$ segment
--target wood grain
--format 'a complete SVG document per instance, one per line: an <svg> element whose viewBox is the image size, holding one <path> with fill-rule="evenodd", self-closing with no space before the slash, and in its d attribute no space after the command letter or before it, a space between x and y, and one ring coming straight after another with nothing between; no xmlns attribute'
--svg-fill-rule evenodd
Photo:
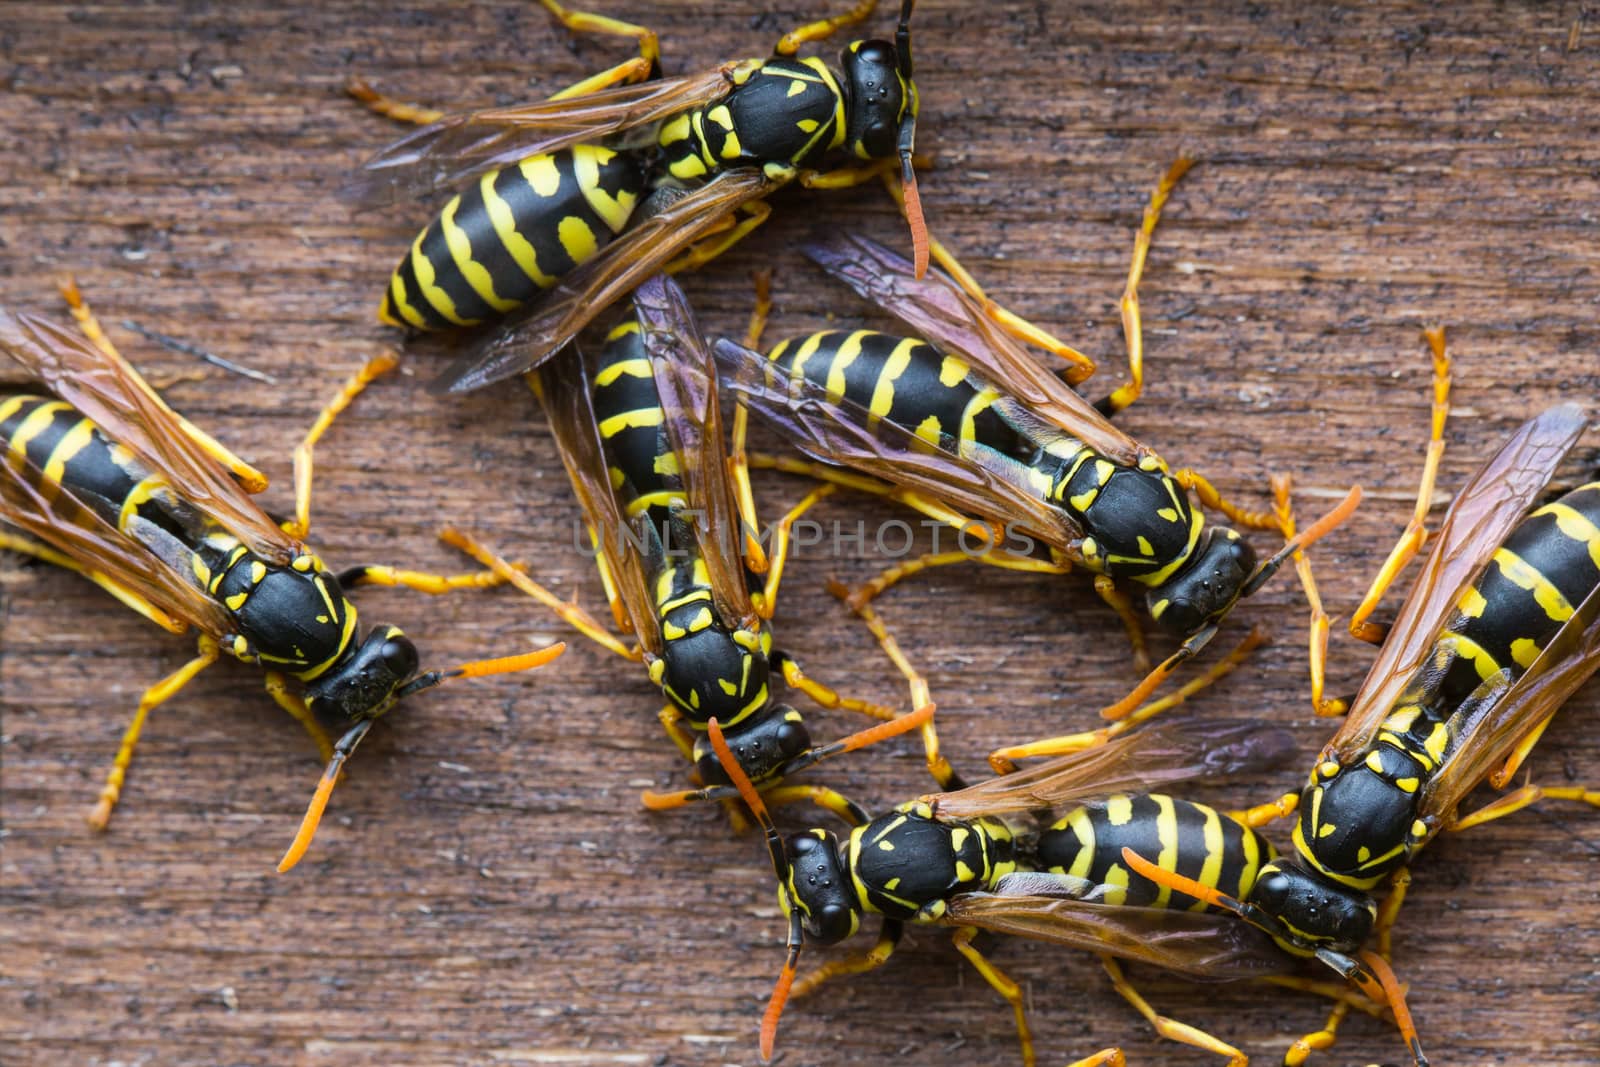
<svg viewBox="0 0 1600 1067"><path fill-rule="evenodd" d="M754 1064L756 1021L781 957L782 927L757 839L732 837L717 811L645 816L635 793L683 781L644 677L589 646L531 678L488 679L421 698L375 731L306 864L286 877L271 872L318 774L306 741L237 663L212 670L152 719L112 831L94 838L82 823L139 690L190 652L75 577L8 556L0 561L4 856L0 860L0 1058L9 1064ZM1201 160L1171 201L1143 289L1151 383L1124 425L1238 497L1263 499L1269 469L1293 473L1308 512L1357 480L1369 501L1315 556L1330 605L1348 612L1406 517L1426 430L1425 322L1448 323L1459 374L1441 486L1456 486L1516 423L1562 397L1592 402L1600 381L1600 94L1595 17L1576 4L1187 5L1163 0L992 5L925 0L916 16L923 147L939 157L923 189L931 224L1002 300L1104 359L1109 382L1123 362L1115 304L1147 190L1181 151ZM397 132L340 95L357 73L400 95L458 106L535 98L621 57L615 44L571 40L527 2L7 4L0 21L0 301L55 311L51 273L71 269L117 338L181 410L269 470L271 506L289 508L288 452L339 379L396 337L372 316L386 274L425 216L419 211L353 215L334 192L353 167ZM1600 831L1591 812L1550 806L1438 844L1419 866L1395 946L1434 1063L1590 1064L1600 1058ZM570 546L575 511L545 428L516 389L439 404L420 388L439 360L423 350L351 409L319 450L314 541L333 566L371 561L455 570L462 562L433 538L442 521L464 524L529 560L552 586L599 606L592 566ZM949 752L970 773L992 746L1081 727L1134 679L1124 641L1087 586L965 569L941 572L886 597L883 613L932 679ZM888 967L791 1005L779 1041L784 1064L1014 1062L1011 1017L936 931L915 931ZM762 234L688 283L711 329L741 331L753 266L777 267L775 333L871 318L787 250L816 220L904 241L880 194L793 195ZM1121 1042L1135 1063L1218 1062L1156 1038L1086 957L1010 940L993 957L1026 986L1044 1064ZM862 580L882 561L807 550L786 584L778 637L815 675L870 698L903 699L898 679L821 588L827 576ZM1280 579L1236 614L1279 638L1197 708L1292 726L1307 759L1332 728L1308 713L1300 592ZM367 618L403 624L436 665L563 635L534 604L507 592L439 599L379 590L360 597ZM660 28L672 70L758 53L819 5L632 0L613 12ZM1202 987L1135 971L1153 1004L1272 1063L1324 1010L1309 999L1252 988ZM878 809L928 787L917 752L899 743L830 765L822 777ZM1532 766L1541 781L1600 781L1594 689L1554 725ZM272 387L241 380L135 338L128 319L275 375ZM1361 1017L1317 1063L1400 1060L1393 1034ZM820 509L824 523L880 522L899 513L842 495ZM1353 690L1369 653L1336 639L1335 689ZM1300 781L1299 765L1226 800L1261 799ZM772 477L759 486L768 512L796 498L801 485ZM846 715L814 713L820 737L857 727Z"/></svg>

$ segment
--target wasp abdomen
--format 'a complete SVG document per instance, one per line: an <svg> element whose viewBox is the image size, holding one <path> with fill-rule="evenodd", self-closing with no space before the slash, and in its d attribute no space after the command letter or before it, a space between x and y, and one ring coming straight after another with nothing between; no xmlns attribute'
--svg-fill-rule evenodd
<svg viewBox="0 0 1600 1067"><path fill-rule="evenodd" d="M1105 904L1205 910L1203 902L1154 883L1127 868L1121 856L1125 847L1163 867L1239 898L1247 894L1263 864L1276 855L1271 844L1253 830L1210 807L1159 794L1142 795L1117 795L1080 807L1051 825L1041 836L1036 847L1040 868L1100 886Z"/></svg>
<svg viewBox="0 0 1600 1067"><path fill-rule="evenodd" d="M637 155L590 145L578 145L555 152L535 155L516 164L486 173L447 204L439 216L419 235L394 272L380 308L380 318L391 325L433 329L476 324L518 308L595 254L627 226L645 186L645 167Z"/></svg>

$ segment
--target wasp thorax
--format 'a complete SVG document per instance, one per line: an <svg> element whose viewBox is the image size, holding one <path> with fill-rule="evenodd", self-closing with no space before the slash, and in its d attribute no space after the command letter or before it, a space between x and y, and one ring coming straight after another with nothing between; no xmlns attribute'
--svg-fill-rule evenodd
<svg viewBox="0 0 1600 1067"><path fill-rule="evenodd" d="M1180 636L1187 636L1222 618L1232 607L1255 570L1256 556L1250 545L1233 530L1223 527L1213 527L1187 564L1166 582L1150 590L1147 596L1147 603L1152 616L1164 631Z"/></svg>
<svg viewBox="0 0 1600 1067"><path fill-rule="evenodd" d="M653 676L668 698L692 721L702 724L714 716L725 728L739 722L750 711L766 703L770 666L761 636L745 630L727 630L714 619L708 609L697 605L702 612L680 624L671 616L664 620L663 631L666 640L660 657L661 668Z"/></svg>
<svg viewBox="0 0 1600 1067"><path fill-rule="evenodd" d="M866 159L887 158L897 153L899 130L912 90L901 77L894 45L881 39L852 42L841 57L848 105L846 137L847 144L858 157Z"/></svg>
<svg viewBox="0 0 1600 1067"><path fill-rule="evenodd" d="M860 908L839 851L837 837L821 829L791 836L785 845L789 864L788 895L801 914L806 935L819 943L830 944L845 940L858 929Z"/></svg>
<svg viewBox="0 0 1600 1067"><path fill-rule="evenodd" d="M307 687L306 698L313 711L321 715L349 720L376 717L387 711L394 701L396 691L414 675L419 665L419 654L412 642L396 627L378 626L373 630L359 647Z"/></svg>
<svg viewBox="0 0 1600 1067"><path fill-rule="evenodd" d="M1376 905L1368 894L1327 881L1291 862L1280 860L1264 865L1247 899L1277 920L1292 937L1293 945L1299 948L1328 948L1342 952L1354 951L1365 941L1376 918Z"/></svg>
<svg viewBox="0 0 1600 1067"><path fill-rule="evenodd" d="M775 704L744 720L737 728L724 732L725 739L739 765L753 782L762 782L773 777L788 761L811 749L811 739L799 711L787 705ZM694 757L697 771L705 785L732 785L707 737L702 735L696 738Z"/></svg>

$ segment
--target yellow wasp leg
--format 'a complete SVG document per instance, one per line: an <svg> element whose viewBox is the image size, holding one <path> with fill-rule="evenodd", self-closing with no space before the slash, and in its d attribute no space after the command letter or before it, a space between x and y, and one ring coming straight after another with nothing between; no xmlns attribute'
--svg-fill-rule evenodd
<svg viewBox="0 0 1600 1067"><path fill-rule="evenodd" d="M836 977L863 974L882 966L890 958L898 943L902 930L899 921L886 920L879 938L870 950L841 959L830 961L794 984L791 996L797 998L809 994L825 982Z"/></svg>
<svg viewBox="0 0 1600 1067"><path fill-rule="evenodd" d="M1195 693L1210 686L1236 669L1252 651L1266 640L1266 634L1258 627L1252 629L1236 647L1206 671L1166 696L1143 705L1112 725L1095 730L1060 736L995 750L987 759L997 774L1009 774L1017 770L1015 760L1062 755L1096 747L1148 720L1183 703Z"/></svg>
<svg viewBox="0 0 1600 1067"><path fill-rule="evenodd" d="M1067 1067L1126 1067L1126 1058L1120 1047L1111 1047L1067 1065Z"/></svg>
<svg viewBox="0 0 1600 1067"><path fill-rule="evenodd" d="M801 186L808 189L837 190L852 188L881 179L883 175L897 171L900 164L896 158L887 158L859 166L834 168L826 171L804 170L797 172L797 178Z"/></svg>
<svg viewBox="0 0 1600 1067"><path fill-rule="evenodd" d="M1129 597L1116 587L1113 579L1106 575L1096 575L1094 579L1094 589L1101 598L1117 615L1124 627L1125 634L1132 648L1136 668L1142 675L1150 671L1149 655L1140 620Z"/></svg>
<svg viewBox="0 0 1600 1067"><path fill-rule="evenodd" d="M752 469L774 470L806 477L899 502L918 511L936 521L967 532L986 541L993 541L986 525L916 492L892 486L880 481L825 464L796 457L759 452L748 452L746 460Z"/></svg>
<svg viewBox="0 0 1600 1067"><path fill-rule="evenodd" d="M684 725L686 720L680 711L674 705L666 704L658 714L658 718L667 734L686 760L693 761L695 740L692 730Z"/></svg>
<svg viewBox="0 0 1600 1067"><path fill-rule="evenodd" d="M877 5L878 0L859 0L856 4L844 13L808 23L790 32L780 39L774 49L776 55L793 56L804 44L825 39L842 28L858 24L870 17Z"/></svg>
<svg viewBox="0 0 1600 1067"><path fill-rule="evenodd" d="M273 700L296 720L304 728L318 748L321 761L326 764L333 756L333 742L312 713L302 697L290 689L284 676L277 671L268 671L265 676L264 687Z"/></svg>
<svg viewBox="0 0 1600 1067"><path fill-rule="evenodd" d="M866 821L859 806L832 788L818 785L783 785L762 791L762 798L769 807L807 801L832 814L851 826L861 825Z"/></svg>
<svg viewBox="0 0 1600 1067"><path fill-rule="evenodd" d="M422 126L430 125L443 119L447 113L441 110L396 99L380 92L363 79L351 77L345 85L345 93L362 104L373 113L400 123Z"/></svg>
<svg viewBox="0 0 1600 1067"><path fill-rule="evenodd" d="M205 452L237 478L241 486L249 493L259 493L267 487L268 481L264 474L235 455L219 442L172 410L143 378L128 367L129 377L159 406L173 416L183 432ZM111 361L126 366L126 362L99 324L71 276L63 276L58 283L59 290L84 336Z"/></svg>
<svg viewBox="0 0 1600 1067"><path fill-rule="evenodd" d="M659 46L657 34L653 31L640 26L610 17L587 12L570 10L555 0L539 0L542 4L560 24L574 33L588 33L629 37L637 40L641 59L645 61L647 70L659 60ZM569 95L581 95L569 89L551 99Z"/></svg>
<svg viewBox="0 0 1600 1067"><path fill-rule="evenodd" d="M293 454L293 470L295 494L295 519L283 524L284 531L296 539L303 539L309 534L311 494L314 466L313 451L316 444L338 416L361 394L372 381L395 367L398 361L393 354L387 353L368 360L324 407Z"/></svg>
<svg viewBox="0 0 1600 1067"><path fill-rule="evenodd" d="M731 435L732 443L727 463L743 530L743 539L746 565L754 574L766 574L771 563L759 538L760 529L749 474L750 467L746 442L749 422L747 406L741 397L735 403ZM760 341L771 312L770 270L758 270L754 275L755 301L744 342L745 348L759 352Z"/></svg>
<svg viewBox="0 0 1600 1067"><path fill-rule="evenodd" d="M1368 621L1381 598L1406 565L1426 542L1426 517L1431 507L1435 483L1445 444L1443 434L1448 413L1452 362L1447 352L1444 328L1434 327L1426 330L1425 335L1431 349L1433 370L1433 395L1430 436L1413 515L1349 622L1351 635L1374 644L1381 644L1389 628Z"/></svg>
<svg viewBox="0 0 1600 1067"><path fill-rule="evenodd" d="M1254 806L1248 809L1229 811L1228 816L1238 822L1253 829L1263 827L1278 819L1292 816L1298 809L1299 793L1287 793L1275 801Z"/></svg>
<svg viewBox="0 0 1600 1067"><path fill-rule="evenodd" d="M1143 392L1143 333L1138 288L1145 267L1152 238L1163 208L1172 190L1195 162L1188 158L1179 158L1165 173L1153 192L1145 209L1141 226L1136 236L1133 255L1120 305L1121 316L1129 363L1130 378L1097 406L1109 416L1133 404Z"/></svg>
<svg viewBox="0 0 1600 1067"><path fill-rule="evenodd" d="M1253 529L1274 530L1278 529L1277 519L1271 511L1252 510L1243 508L1224 498L1207 479L1192 469L1185 468L1174 472L1173 478L1186 489L1194 491L1204 507L1222 514L1234 525Z"/></svg>
<svg viewBox="0 0 1600 1067"><path fill-rule="evenodd" d="M747 216L717 236L691 244L685 251L668 262L663 268L666 273L673 274L687 270L696 270L723 254L766 221L771 213L770 205L758 198L740 206L739 211L744 212ZM729 219L737 217L730 214Z"/></svg>
<svg viewBox="0 0 1600 1067"><path fill-rule="evenodd" d="M7 549L35 557L53 565L78 573L91 581L143 616L169 632L181 634L188 630L188 624L163 612L138 594L110 578L84 566L76 560L47 546L0 530L0 549Z"/></svg>
<svg viewBox="0 0 1600 1067"><path fill-rule="evenodd" d="M834 491L835 487L830 484L825 484L811 491L792 507L782 518L775 529L773 537L773 547L763 588L752 597L756 611L763 619L770 619L774 616L779 588L791 546L791 533L794 523L820 500Z"/></svg>
<svg viewBox="0 0 1600 1067"><path fill-rule="evenodd" d="M843 696L835 690L806 676L796 661L786 656L781 661L781 668L786 685L806 694L812 701L823 708L851 710L885 721L892 721L898 714L895 709L874 703Z"/></svg>
<svg viewBox="0 0 1600 1067"><path fill-rule="evenodd" d="M1338 1001L1334 1005L1320 1030L1302 1036L1295 1041L1286 1052L1283 1061L1285 1067L1299 1067L1304 1064L1313 1052L1329 1049L1336 1043L1338 1028L1350 1011L1350 1005L1343 1001Z"/></svg>
<svg viewBox="0 0 1600 1067"><path fill-rule="evenodd" d="M1344 714L1347 708L1344 700L1325 698L1327 654L1331 621L1324 608L1308 557L1301 551L1295 551L1292 559L1310 607L1308 654L1311 698L1315 714L1326 718ZM1297 533L1290 498L1291 482L1287 475L1273 475L1274 508L1282 535L1291 540Z"/></svg>
<svg viewBox="0 0 1600 1067"><path fill-rule="evenodd" d="M1521 740L1502 766L1489 777L1490 784L1496 789L1503 789L1522 765L1554 718L1556 712L1551 712L1526 736Z"/></svg>
<svg viewBox="0 0 1600 1067"><path fill-rule="evenodd" d="M885 654L908 681L912 708L921 708L932 702L927 680L910 662L871 604L851 604L849 590L840 583L830 582L828 588L833 595L846 602L872 633ZM942 754L934 721L930 719L920 727L920 736L924 747L926 762L930 773L944 790L959 788L960 781L953 767Z"/></svg>
<svg viewBox="0 0 1600 1067"><path fill-rule="evenodd" d="M659 711L658 718L665 732L686 760L693 763L695 738L683 715L675 706L667 704ZM646 805L650 810L661 811L677 808L702 799L704 790L696 789L663 794L650 791L643 795L648 799ZM744 833L750 827L740 804L734 801L724 800L722 805L729 819L734 834Z"/></svg>
<svg viewBox="0 0 1600 1067"><path fill-rule="evenodd" d="M182 667L146 690L141 698L133 719L126 730L98 801L86 819L93 830L102 831L108 826L112 811L117 802L143 726L150 711L176 694L194 677L217 660L220 654L218 644L208 635L201 635L198 644L198 655Z"/></svg>
<svg viewBox="0 0 1600 1067"><path fill-rule="evenodd" d="M1161 1015L1128 983L1118 963L1110 956L1102 955L1100 959L1112 982L1113 988L1147 1020L1161 1037L1228 1057L1229 1067L1245 1067L1249 1060L1240 1050L1197 1028Z"/></svg>
<svg viewBox="0 0 1600 1067"><path fill-rule="evenodd" d="M1528 784L1463 817L1456 818L1446 827L1454 833L1487 823L1513 813L1544 799L1568 800L1600 807L1600 791L1581 786L1547 788L1532 784Z"/></svg>
<svg viewBox="0 0 1600 1067"><path fill-rule="evenodd" d="M1070 364L1064 371L1065 381L1075 386L1091 377L1097 368L1093 359L1073 348L1053 335L995 302L941 241L929 235L929 255L957 285L979 304L984 315L1004 333L1023 344L1038 347ZM893 199L904 210L904 193L899 174L894 171L883 171L882 181Z"/></svg>
<svg viewBox="0 0 1600 1067"><path fill-rule="evenodd" d="M368 565L340 574L340 580L343 585L378 585L388 587L403 587L433 595L440 595L457 590L491 588L506 583L506 578L491 570L454 575L442 575L396 568L382 565Z"/></svg>
<svg viewBox="0 0 1600 1067"><path fill-rule="evenodd" d="M625 659L636 661L643 659L640 648L627 646L605 630L592 616L575 602L562 600L470 536L451 527L440 531L440 539L471 556L519 590L539 601L569 625L597 644Z"/></svg>
<svg viewBox="0 0 1600 1067"><path fill-rule="evenodd" d="M996 992L1011 1005L1015 1019L1024 1067L1034 1067L1036 1060L1030 1029L1027 1022L1024 999L1021 989L1016 982L983 956L971 943L979 931L974 927L962 927L956 931L953 937L954 946L972 965Z"/></svg>
<svg viewBox="0 0 1600 1067"><path fill-rule="evenodd" d="M849 601L852 608L866 604L900 581L931 568L969 562L981 563L1003 569L1040 574L1064 574L1071 570L1070 564L1016 555L1004 550L995 549L984 553L976 554L959 550L950 552L930 553L889 567L851 592Z"/></svg>

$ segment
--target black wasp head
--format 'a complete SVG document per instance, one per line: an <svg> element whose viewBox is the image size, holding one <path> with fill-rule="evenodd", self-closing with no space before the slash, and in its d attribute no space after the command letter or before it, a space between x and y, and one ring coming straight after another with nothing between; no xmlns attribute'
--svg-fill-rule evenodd
<svg viewBox="0 0 1600 1067"><path fill-rule="evenodd" d="M861 911L835 835L821 828L788 837L785 846L789 867L787 884L779 896L786 912L791 908L800 911L806 936L822 944L833 944L848 939L859 927Z"/></svg>
<svg viewBox="0 0 1600 1067"><path fill-rule="evenodd" d="M1306 870L1293 861L1276 860L1263 867L1247 899L1271 917L1283 928L1277 935L1292 950L1330 949L1336 952L1354 952L1364 943L1376 919L1376 905L1366 893L1333 883Z"/></svg>
<svg viewBox="0 0 1600 1067"><path fill-rule="evenodd" d="M850 43L841 57L847 103L846 146L860 159L879 159L891 157L897 153L901 125L915 98L914 84L901 73L895 45L883 40L863 40Z"/></svg>
<svg viewBox="0 0 1600 1067"><path fill-rule="evenodd" d="M1167 581L1147 592L1147 603L1152 616L1165 632L1186 637L1219 620L1231 609L1256 569L1255 551L1236 531L1223 527L1212 527L1188 563Z"/></svg>
<svg viewBox="0 0 1600 1067"><path fill-rule="evenodd" d="M419 660L417 649L398 627L380 626L374 628L362 644L306 687L306 698L313 711L326 718L338 721L376 718L388 710L395 701L397 692L417 671Z"/></svg>
<svg viewBox="0 0 1600 1067"><path fill-rule="evenodd" d="M811 739L799 711L785 704L773 704L757 712L724 732L725 739L740 766L752 782L761 783L770 778L786 763L811 749ZM702 734L697 737L694 750L695 765L702 781L709 786L727 786L732 784L708 738Z"/></svg>
<svg viewBox="0 0 1600 1067"><path fill-rule="evenodd" d="M677 610L664 619L664 647L659 658L651 666L651 678L689 719L702 724L714 716L722 724L737 724L746 715L766 702L770 669L768 654L770 634L764 629L727 629L719 623L704 604L693 604L685 619L675 617L683 612Z"/></svg>

